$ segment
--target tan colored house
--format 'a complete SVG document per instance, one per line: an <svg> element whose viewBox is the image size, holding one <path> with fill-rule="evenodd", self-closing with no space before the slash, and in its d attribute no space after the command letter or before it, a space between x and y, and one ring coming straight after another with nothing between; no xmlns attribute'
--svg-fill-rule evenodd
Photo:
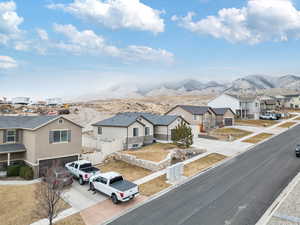
<svg viewBox="0 0 300 225"><path fill-rule="evenodd" d="M213 108L213 109L216 114L216 125L219 127L227 126L231 126L234 125L235 121L235 113L229 108Z"/></svg>
<svg viewBox="0 0 300 225"><path fill-rule="evenodd" d="M129 149L138 148L144 145L150 144L156 141L164 141L168 142L171 141L172 130L179 124L184 120L180 116L176 116L160 115L148 113L130 112L126 113L120 113L111 118L93 124L94 128L94 132L100 141L103 140L123 140L123 145L122 149Z"/></svg>
<svg viewBox="0 0 300 225"><path fill-rule="evenodd" d="M33 168L36 177L42 174L45 168L51 166L55 160L60 164L63 165L68 162L76 160L81 152L82 136L81 132L82 128L81 126L61 116L0 116L0 165L4 166L9 165L18 161L22 161Z"/></svg>
<svg viewBox="0 0 300 225"><path fill-rule="evenodd" d="M180 116L187 121L190 125L194 126L198 126L201 132L204 132L216 127L216 114L212 108L207 106L199 106L181 105L177 105L167 112L166 115L175 115Z"/></svg>

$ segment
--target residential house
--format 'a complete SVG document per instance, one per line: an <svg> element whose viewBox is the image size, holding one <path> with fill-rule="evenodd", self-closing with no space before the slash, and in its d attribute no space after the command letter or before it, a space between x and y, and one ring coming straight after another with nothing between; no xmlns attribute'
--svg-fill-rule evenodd
<svg viewBox="0 0 300 225"><path fill-rule="evenodd" d="M279 99L278 101L275 97L269 96L262 96L258 98L260 102L260 110L262 114L263 114L269 111L274 111L278 109L279 109L280 105Z"/></svg>
<svg viewBox="0 0 300 225"><path fill-rule="evenodd" d="M16 97L12 99L12 104L17 105L29 105L30 102L30 98L28 97Z"/></svg>
<svg viewBox="0 0 300 225"><path fill-rule="evenodd" d="M127 149L138 148L144 145L153 143L155 141L171 141L172 134L172 130L179 124L184 121L181 117L177 116L160 115L148 113L132 112L126 113L120 113L111 118L93 124L94 128L94 133L98 136L100 141L103 140L122 140L123 145L122 149Z"/></svg>
<svg viewBox="0 0 300 225"><path fill-rule="evenodd" d="M300 109L300 95L286 95L288 96L284 96L286 97L285 108L296 109Z"/></svg>
<svg viewBox="0 0 300 225"><path fill-rule="evenodd" d="M177 105L171 109L165 114L168 115L175 115L180 116L186 120L191 126L195 126L199 128L200 132L205 132L211 129L216 127L216 114L212 108L207 106L201 106L181 105Z"/></svg>
<svg viewBox="0 0 300 225"><path fill-rule="evenodd" d="M235 113L229 108L213 108L213 109L216 114L216 125L219 127L227 126L231 126L234 125L235 121Z"/></svg>
<svg viewBox="0 0 300 225"><path fill-rule="evenodd" d="M208 106L209 106L213 108L229 108L235 113L238 118L245 119L259 119L260 113L260 103L259 99L255 96L241 96L224 93L209 101Z"/></svg>
<svg viewBox="0 0 300 225"><path fill-rule="evenodd" d="M51 167L54 161L55 161L62 165L68 162L76 160L81 152L81 146L82 140L81 133L82 127L79 125L61 116L0 116L0 165L4 166L9 165L18 161L22 161L33 168L35 177L42 175L46 168Z"/></svg>

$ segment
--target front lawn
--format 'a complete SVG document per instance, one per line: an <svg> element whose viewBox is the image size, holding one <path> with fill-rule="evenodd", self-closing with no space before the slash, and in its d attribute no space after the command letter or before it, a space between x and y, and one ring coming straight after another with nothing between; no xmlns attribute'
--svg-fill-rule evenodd
<svg viewBox="0 0 300 225"><path fill-rule="evenodd" d="M261 133L257 135L249 138L243 141L244 142L251 143L255 144L260 142L272 136L274 134L265 133Z"/></svg>
<svg viewBox="0 0 300 225"><path fill-rule="evenodd" d="M184 166L184 176L192 176L202 171L227 158L225 155L222 155L217 153L213 153L194 161Z"/></svg>
<svg viewBox="0 0 300 225"><path fill-rule="evenodd" d="M159 162L166 158L169 153L170 153L169 150L174 148L178 148L176 145L172 144L155 143L141 148L141 149L136 150L122 151L121 153L127 154L135 156L139 159L149 160L150 161Z"/></svg>
<svg viewBox="0 0 300 225"><path fill-rule="evenodd" d="M212 136L217 138L221 140L224 140L229 141L227 140L233 141L249 135L253 133L252 132L240 129L234 128L218 128L214 130L209 134Z"/></svg>
<svg viewBox="0 0 300 225"><path fill-rule="evenodd" d="M96 167L100 169L101 172L110 172L112 171L120 173L126 179L130 181L134 181L144 177L152 173L152 171L136 166L129 164L123 161L115 160L108 160L108 162L106 162L97 166Z"/></svg>
<svg viewBox="0 0 300 225"><path fill-rule="evenodd" d="M141 194L142 195L146 196L150 196L155 194L171 186L171 184L166 183L166 175L161 175L163 176L158 177L143 184L139 185L139 190Z"/></svg>
<svg viewBox="0 0 300 225"><path fill-rule="evenodd" d="M255 126L268 127L274 125L278 123L278 121L274 120L236 120L236 124L239 125Z"/></svg>
<svg viewBox="0 0 300 225"><path fill-rule="evenodd" d="M293 119L295 120L300 120L300 116L295 118Z"/></svg>
<svg viewBox="0 0 300 225"><path fill-rule="evenodd" d="M289 128L297 123L295 122L287 122L285 123L284 123L278 126L278 127L283 128Z"/></svg>
<svg viewBox="0 0 300 225"><path fill-rule="evenodd" d="M14 186L10 185L6 185L0 186L0 202L1 200L0 207L0 224L13 225L24 225L30 224L42 218L37 218L34 214L33 210L36 209L37 202L36 201L34 191L38 184L31 184L29 185L18 185ZM66 202L62 202L64 209L66 209L70 207ZM4 222L6 223L1 223Z"/></svg>

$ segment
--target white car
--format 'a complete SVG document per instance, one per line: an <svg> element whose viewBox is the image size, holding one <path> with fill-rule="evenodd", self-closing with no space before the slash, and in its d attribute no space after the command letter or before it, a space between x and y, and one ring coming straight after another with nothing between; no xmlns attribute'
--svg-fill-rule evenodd
<svg viewBox="0 0 300 225"><path fill-rule="evenodd" d="M119 173L113 172L109 172L105 173L101 173L94 176L90 178L90 190L97 191L98 191L110 197L112 201L114 204L118 204L120 202L125 202L130 200L139 195L139 192L138 185L131 182L123 179L123 178Z"/></svg>
<svg viewBox="0 0 300 225"><path fill-rule="evenodd" d="M100 171L99 169L92 166L92 163L86 160L80 160L72 162L66 164L65 166L68 171L76 178L79 180L79 184L82 185L89 181L90 177L98 173L100 173Z"/></svg>

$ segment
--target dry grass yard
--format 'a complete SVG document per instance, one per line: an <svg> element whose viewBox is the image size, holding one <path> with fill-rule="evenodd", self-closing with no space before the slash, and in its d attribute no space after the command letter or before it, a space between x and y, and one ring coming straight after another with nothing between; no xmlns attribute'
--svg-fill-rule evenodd
<svg viewBox="0 0 300 225"><path fill-rule="evenodd" d="M85 223L80 214L81 213L78 213L67 217L66 218L59 221L54 224L56 225L85 225Z"/></svg>
<svg viewBox="0 0 300 225"><path fill-rule="evenodd" d="M144 147L140 149L136 150L127 151L123 151L122 153L129 154L135 156L139 159L149 160L150 161L159 162L166 158L169 153L168 149L169 150L177 147L176 145L170 144L156 143Z"/></svg>
<svg viewBox="0 0 300 225"><path fill-rule="evenodd" d="M295 120L300 120L300 116L295 118L293 119Z"/></svg>
<svg viewBox="0 0 300 225"><path fill-rule="evenodd" d="M142 195L146 196L150 196L155 194L171 186L171 184L166 183L166 175L162 175L164 176L161 176L145 183L140 185L139 186L139 190L141 194Z"/></svg>
<svg viewBox="0 0 300 225"><path fill-rule="evenodd" d="M190 163L185 165L184 168L184 176L192 176L212 166L218 162L219 162L228 157L225 156L217 153L213 153Z"/></svg>
<svg viewBox="0 0 300 225"><path fill-rule="evenodd" d="M252 132L240 129L234 128L220 128L213 130L210 134L210 135L219 139L220 140L233 141L249 135L253 133Z"/></svg>
<svg viewBox="0 0 300 225"><path fill-rule="evenodd" d="M239 125L255 126L268 127L274 125L278 123L278 121L274 120L236 120L236 124Z"/></svg>
<svg viewBox="0 0 300 225"><path fill-rule="evenodd" d="M136 166L132 165L122 161L114 160L109 160L109 161L103 164L101 164L97 166L101 171L102 172L109 172L114 171L119 173L123 175L124 178L130 181L134 181L146 176L152 173L152 171Z"/></svg>
<svg viewBox="0 0 300 225"><path fill-rule="evenodd" d="M0 224L11 225L27 225L32 223L40 219L35 216L33 211L36 207L37 201L36 203L34 192L38 184L32 184L30 185L26 185L10 186L12 185L4 186L0 186L0 197L1 201L0 208ZM71 207L63 201L63 207L66 209ZM1 222L5 221L5 223Z"/></svg>
<svg viewBox="0 0 300 225"><path fill-rule="evenodd" d="M274 134L265 133L261 133L257 135L247 139L242 142L252 143L255 144L260 142L272 136Z"/></svg>
<svg viewBox="0 0 300 225"><path fill-rule="evenodd" d="M295 122L288 122L284 123L277 127L284 128L289 128L297 123Z"/></svg>

